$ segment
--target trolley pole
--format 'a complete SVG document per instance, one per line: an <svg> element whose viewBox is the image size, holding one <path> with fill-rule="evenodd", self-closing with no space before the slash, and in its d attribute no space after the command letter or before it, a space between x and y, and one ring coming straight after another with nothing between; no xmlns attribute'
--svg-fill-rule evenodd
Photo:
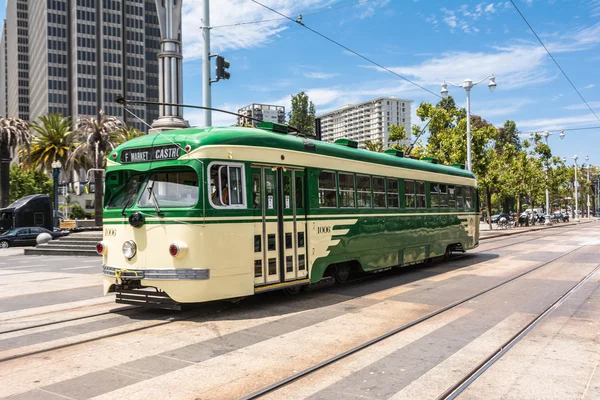
<svg viewBox="0 0 600 400"><path fill-rule="evenodd" d="M202 0L203 4L202 22L203 26L201 27L204 44L203 46L202 77L203 107L211 107L211 86L210 82L211 78L211 73L210 69L211 65L210 56L210 23L209 4L209 0ZM204 110L204 122L206 127L212 126L212 115L210 110Z"/></svg>

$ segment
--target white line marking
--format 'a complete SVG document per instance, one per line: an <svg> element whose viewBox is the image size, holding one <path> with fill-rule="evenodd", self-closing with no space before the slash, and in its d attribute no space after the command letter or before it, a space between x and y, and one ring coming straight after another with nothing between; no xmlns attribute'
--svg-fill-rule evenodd
<svg viewBox="0 0 600 400"><path fill-rule="evenodd" d="M99 266L82 266L78 267L73 267L60 269L63 270L70 270L85 269L92 268L96 268Z"/></svg>
<svg viewBox="0 0 600 400"><path fill-rule="evenodd" d="M97 262L101 263L101 260L97 259L99 260L90 260L80 261L84 263Z"/></svg>

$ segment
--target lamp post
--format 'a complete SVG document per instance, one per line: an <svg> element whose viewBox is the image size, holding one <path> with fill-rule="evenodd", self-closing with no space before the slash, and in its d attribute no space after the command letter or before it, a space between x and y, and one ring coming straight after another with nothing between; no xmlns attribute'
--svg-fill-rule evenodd
<svg viewBox="0 0 600 400"><path fill-rule="evenodd" d="M550 205L549 192L548 183L546 182L546 214L550 216ZM550 148L548 141L549 136L553 135L552 134L551 132L545 131L542 135L544 138L547 146ZM561 140L564 139L565 135L564 130L561 130L559 136ZM550 218L545 218L545 225L552 225ZM547 182L548 176L548 167L547 165L545 169L546 171L546 180Z"/></svg>
<svg viewBox="0 0 600 400"><path fill-rule="evenodd" d="M53 173L54 189L54 226L59 228L58 207L58 199L59 195L58 190L58 181L60 173L62 166L61 161L55 160L51 165Z"/></svg>
<svg viewBox="0 0 600 400"><path fill-rule="evenodd" d="M579 215L578 206L578 183L577 172L578 168L577 161L578 157L579 156L575 155L572 157L568 157L573 159L574 161L575 167L574 165L575 173L574 187L575 189L575 213L574 220L577 221L579 220L578 213ZM566 162L567 157L563 157L563 161Z"/></svg>
<svg viewBox="0 0 600 400"><path fill-rule="evenodd" d="M589 157L590 156L586 155L585 160L586 160L587 170L587 179L588 185L589 187L590 177L590 170ZM589 190L587 193L587 218L590 219L590 199Z"/></svg>
<svg viewBox="0 0 600 400"><path fill-rule="evenodd" d="M495 78L493 74L485 78L480 81L475 83L469 79L465 79L463 83L459 85L450 82L444 81L441 92L443 98L447 98L448 92L447 85L449 84L456 87L461 87L465 89L466 93L467 126L467 167L468 171L472 171L471 152L471 140L470 117L470 94L471 88L479 84L488 79L489 79L488 87L492 93L495 90L497 85L496 86Z"/></svg>

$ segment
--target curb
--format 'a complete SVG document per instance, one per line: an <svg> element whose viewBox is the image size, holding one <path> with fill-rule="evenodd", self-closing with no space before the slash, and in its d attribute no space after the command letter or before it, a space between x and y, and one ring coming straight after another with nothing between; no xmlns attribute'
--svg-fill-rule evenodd
<svg viewBox="0 0 600 400"><path fill-rule="evenodd" d="M549 227L543 226L536 228L529 229L525 231L518 231L508 232L500 234L483 237L480 236L479 241L496 238L509 236L526 233L531 232L541 231L542 230L556 228L566 226L573 226L583 224L593 223L598 220L592 220L590 221L583 221L572 223L568 225L561 225L557 224Z"/></svg>

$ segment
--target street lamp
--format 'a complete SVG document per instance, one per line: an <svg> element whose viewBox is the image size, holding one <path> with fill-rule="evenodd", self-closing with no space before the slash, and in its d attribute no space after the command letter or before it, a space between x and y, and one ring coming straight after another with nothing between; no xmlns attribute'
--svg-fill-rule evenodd
<svg viewBox="0 0 600 400"><path fill-rule="evenodd" d="M573 157L569 157L573 159L575 164L575 179L574 183L575 191L575 213L574 220L577 221L579 220L578 213L579 215L578 204L578 183L577 172L578 168L577 161L578 157L579 156L575 155ZM567 158L567 157L563 157L563 161L566 162Z"/></svg>
<svg viewBox="0 0 600 400"><path fill-rule="evenodd" d="M443 98L446 98L448 96L448 92L447 85L449 84L456 87L463 87L466 91L466 98L467 120L467 169L472 172L471 151L471 141L470 118L470 92L471 88L479 84L488 79L489 79L488 87L492 93L496 88L495 78L493 74L485 78L480 81L475 83L469 79L465 79L463 83L459 85L450 82L444 81L441 92Z"/></svg>
<svg viewBox="0 0 600 400"><path fill-rule="evenodd" d="M546 183L546 211L547 215L550 215L550 207L549 192L548 183ZM549 136L553 135L552 134L546 130L542 135L545 139L546 145L550 148L548 141ZM561 140L565 138L564 130L561 130L559 136ZM552 225L550 218L545 218L545 225ZM547 164L545 171L546 169L546 182L548 179L548 166Z"/></svg>
<svg viewBox="0 0 600 400"><path fill-rule="evenodd" d="M58 189L58 181L60 173L62 166L61 161L55 160L51 165L53 173L54 189L54 226L59 228L58 207L58 196L59 198Z"/></svg>
<svg viewBox="0 0 600 400"><path fill-rule="evenodd" d="M586 153L586 159L585 157L587 168L587 179L588 185L589 187L590 175L590 170L589 157ZM590 197L589 192L588 190L587 197L587 218L590 219Z"/></svg>

